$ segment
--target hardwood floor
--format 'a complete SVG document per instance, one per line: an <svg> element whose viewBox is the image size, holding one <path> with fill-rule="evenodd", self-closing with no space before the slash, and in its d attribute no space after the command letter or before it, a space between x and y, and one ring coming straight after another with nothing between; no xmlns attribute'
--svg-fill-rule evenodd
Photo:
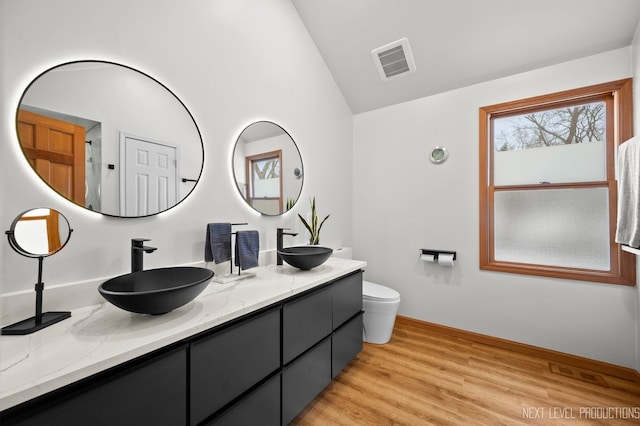
<svg viewBox="0 0 640 426"><path fill-rule="evenodd" d="M409 323L397 321L391 341L385 345L364 344L363 350L347 367L291 424L298 425L547 425L635 425L640 424L640 382L588 371L581 367L562 364L538 355L527 355L416 326Z"/></svg>

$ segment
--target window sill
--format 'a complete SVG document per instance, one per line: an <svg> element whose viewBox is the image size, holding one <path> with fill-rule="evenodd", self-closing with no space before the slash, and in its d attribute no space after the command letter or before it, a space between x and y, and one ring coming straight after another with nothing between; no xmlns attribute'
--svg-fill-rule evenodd
<svg viewBox="0 0 640 426"><path fill-rule="evenodd" d="M508 262L501 262L495 261L490 263L480 263L480 269L482 270L520 274L556 278L585 281L606 284L612 284L628 286L636 286L635 276L628 278L616 273L609 271L601 271L584 269L525 264Z"/></svg>

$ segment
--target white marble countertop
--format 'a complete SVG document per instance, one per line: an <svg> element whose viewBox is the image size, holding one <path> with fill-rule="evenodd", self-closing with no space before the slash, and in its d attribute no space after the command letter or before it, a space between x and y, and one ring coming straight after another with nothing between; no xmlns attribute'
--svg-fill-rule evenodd
<svg viewBox="0 0 640 426"><path fill-rule="evenodd" d="M258 274L254 277L226 284L212 282L194 301L165 315L153 316L129 313L106 302L72 310L72 317L47 328L26 336L0 336L0 411L11 407L71 383L216 326L238 317L287 298L354 271L364 269L366 262L332 257L322 265L309 271L302 271L286 265L282 266L269 265L250 270Z"/></svg>

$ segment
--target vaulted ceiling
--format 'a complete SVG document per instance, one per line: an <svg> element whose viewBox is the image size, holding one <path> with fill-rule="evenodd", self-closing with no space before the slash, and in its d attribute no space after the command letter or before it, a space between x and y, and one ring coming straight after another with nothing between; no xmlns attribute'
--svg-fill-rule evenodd
<svg viewBox="0 0 640 426"><path fill-rule="evenodd" d="M640 17L640 0L292 0L309 32L351 109L355 114L418 98L631 45ZM370 51L404 37L408 38L418 70L387 81L381 81Z"/></svg>

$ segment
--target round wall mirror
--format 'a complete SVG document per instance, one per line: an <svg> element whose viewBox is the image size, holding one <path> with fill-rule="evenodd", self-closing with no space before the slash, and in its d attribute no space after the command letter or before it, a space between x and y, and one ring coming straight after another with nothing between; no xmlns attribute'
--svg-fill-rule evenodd
<svg viewBox="0 0 640 426"><path fill-rule="evenodd" d="M170 209L189 195L194 188L202 172L204 154L201 136L194 119L183 103L165 86L146 74L124 65L102 61L78 61L63 64L46 70L30 83L21 98L16 117L17 134L23 153L33 169L45 183L63 197L85 208L111 216L126 217L140 217L152 215Z"/></svg>
<svg viewBox="0 0 640 426"><path fill-rule="evenodd" d="M56 210L47 208L37 208L23 212L15 218L7 232L10 244L18 253L28 257L47 257L61 250L68 242L70 238L72 230L66 217Z"/></svg>
<svg viewBox="0 0 640 426"><path fill-rule="evenodd" d="M260 121L251 124L242 131L237 140L233 155L233 168L236 185L243 198L252 208L265 215L280 215L290 209L297 201L301 193L304 177L301 155L292 137L281 127L274 123L266 121Z"/></svg>

